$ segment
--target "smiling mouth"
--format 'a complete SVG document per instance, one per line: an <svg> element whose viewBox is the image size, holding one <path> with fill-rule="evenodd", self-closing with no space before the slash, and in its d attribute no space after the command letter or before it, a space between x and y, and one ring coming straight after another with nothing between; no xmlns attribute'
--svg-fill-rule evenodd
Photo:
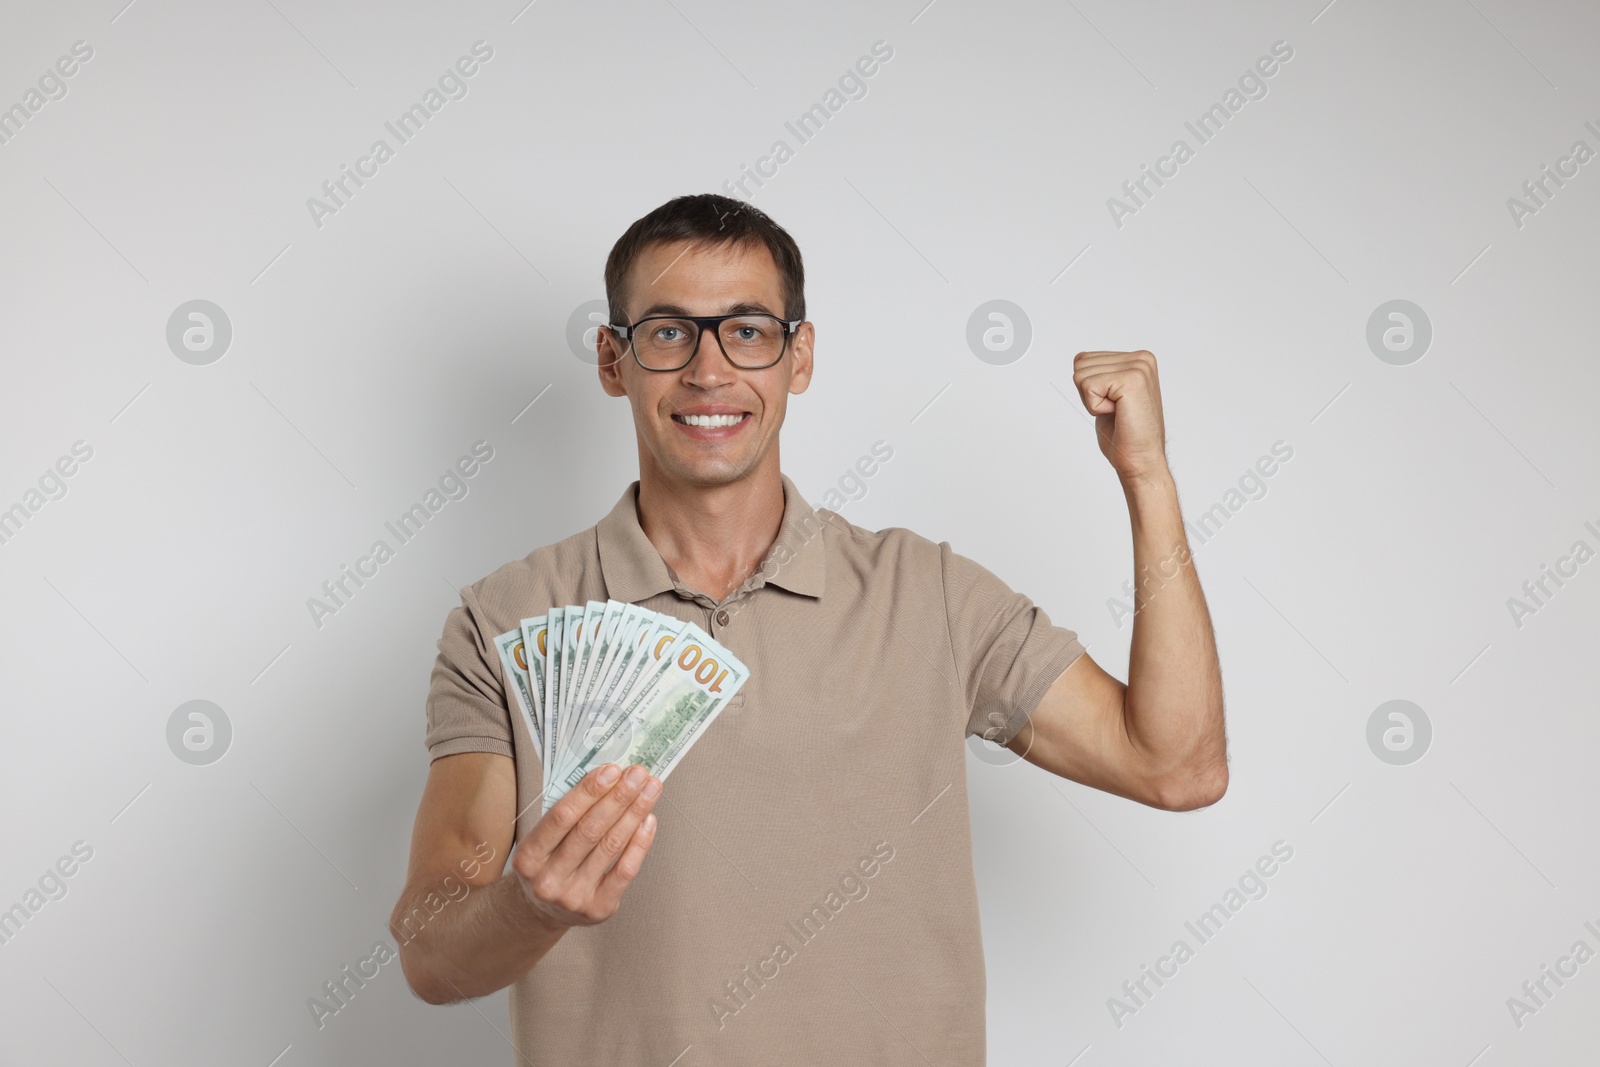
<svg viewBox="0 0 1600 1067"><path fill-rule="evenodd" d="M737 425L751 416L749 412L734 414L700 415L690 415L672 414L672 420L681 424L704 429L715 429L731 427Z"/></svg>

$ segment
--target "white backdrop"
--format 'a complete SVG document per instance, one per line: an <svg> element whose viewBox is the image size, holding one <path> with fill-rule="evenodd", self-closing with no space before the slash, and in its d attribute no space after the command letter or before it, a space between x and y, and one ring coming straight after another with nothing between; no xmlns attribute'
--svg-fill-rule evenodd
<svg viewBox="0 0 1600 1067"><path fill-rule="evenodd" d="M1116 608L1132 566L1126 506L1070 382L1077 350L1150 348L1160 361L1171 457L1222 651L1233 773L1225 800L1194 814L1160 813L977 750L968 762L988 964L990 1061L999 1064L1592 1064L1600 995L1600 864L1595 855L1600 498L1595 247L1600 234L1600 12L1579 0L1185 4L896 2L756 8L723 0L429 4L75 0L7 8L0 40L3 367L0 371L0 697L3 701L0 1058L5 1064L512 1063L503 995L441 1009L416 1001L391 963L319 1027L307 1002L387 938L425 768L423 701L435 643L459 585L597 520L637 472L630 418L571 349L612 243L632 220L675 194L734 188L791 230L807 258L817 378L791 405L783 466L813 503L844 480L843 515L866 527L906 526L980 560L1082 635L1095 659L1124 678L1131 626ZM494 455L406 545L385 531L480 440ZM307 605L382 538L395 554L329 614ZM894 457L859 483L848 472L880 440ZM403 140L388 126L419 102L427 121ZM1226 919L1203 940L1188 927L1218 903Z"/></svg>

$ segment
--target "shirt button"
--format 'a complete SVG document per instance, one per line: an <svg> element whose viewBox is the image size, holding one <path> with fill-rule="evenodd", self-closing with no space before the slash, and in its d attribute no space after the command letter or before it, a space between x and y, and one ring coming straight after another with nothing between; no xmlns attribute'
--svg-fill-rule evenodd
<svg viewBox="0 0 1600 1067"><path fill-rule="evenodd" d="M726 626L729 622L729 613L725 610L720 610L715 614L716 621L719 626Z"/></svg>

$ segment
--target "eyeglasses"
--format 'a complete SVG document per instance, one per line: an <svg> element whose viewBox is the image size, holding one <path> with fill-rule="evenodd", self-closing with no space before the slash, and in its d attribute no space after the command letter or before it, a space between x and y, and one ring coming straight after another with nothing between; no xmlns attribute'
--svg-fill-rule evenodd
<svg viewBox="0 0 1600 1067"><path fill-rule="evenodd" d="M607 326L630 344L629 348L640 367L652 371L675 371L687 366L697 351L703 327L713 328L723 354L734 367L746 370L758 370L773 366L782 358L791 335L804 320L785 321L768 314L736 314L719 316L653 316L644 318L629 326Z"/></svg>

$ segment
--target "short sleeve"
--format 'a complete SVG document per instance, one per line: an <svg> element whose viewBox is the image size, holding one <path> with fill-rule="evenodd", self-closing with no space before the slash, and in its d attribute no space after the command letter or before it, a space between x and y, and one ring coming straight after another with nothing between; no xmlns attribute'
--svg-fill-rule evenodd
<svg viewBox="0 0 1600 1067"><path fill-rule="evenodd" d="M947 543L939 544L947 622L958 682L963 686L969 714L966 733L1003 745L1019 732L1049 687L1085 649L1074 631L1052 624L1046 612L976 562L954 552Z"/></svg>
<svg viewBox="0 0 1600 1067"><path fill-rule="evenodd" d="M448 612L431 675L426 704L427 723L426 744L432 759L459 753L481 751L513 756L510 712L493 645L493 635L484 632L481 611L468 588L462 591L462 604Z"/></svg>

